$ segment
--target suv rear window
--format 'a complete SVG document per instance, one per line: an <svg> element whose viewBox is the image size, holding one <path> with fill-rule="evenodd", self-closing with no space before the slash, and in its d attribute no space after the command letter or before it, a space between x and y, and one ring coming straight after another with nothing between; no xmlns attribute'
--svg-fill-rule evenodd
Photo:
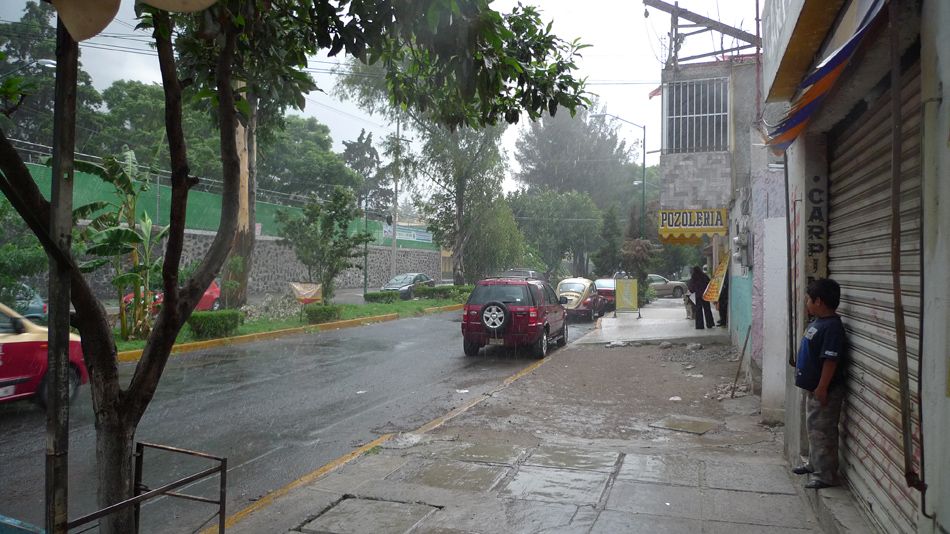
<svg viewBox="0 0 950 534"><path fill-rule="evenodd" d="M475 305L483 305L492 301L499 301L506 304L521 305L528 305L533 304L532 300L527 290L529 287L525 284L477 284L469 297L468 304Z"/></svg>

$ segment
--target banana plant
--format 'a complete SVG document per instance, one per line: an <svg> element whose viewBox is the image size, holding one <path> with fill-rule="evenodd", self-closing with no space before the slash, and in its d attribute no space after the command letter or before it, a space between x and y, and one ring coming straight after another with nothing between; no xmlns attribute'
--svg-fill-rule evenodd
<svg viewBox="0 0 950 534"><path fill-rule="evenodd" d="M112 265L116 273L110 282L117 288L120 305L120 331L123 339L146 339L150 331L150 314L157 296L152 289L152 275L160 275L163 259L156 249L168 232L168 225L152 236L153 223L147 214L143 214L136 229L120 226L112 226L91 233L87 238L91 245L87 250L87 254L101 257L80 265L80 270L85 273L93 272L105 265ZM132 286L132 300L127 306L124 300L125 288ZM124 257L133 257L135 262L125 271L123 264Z"/></svg>

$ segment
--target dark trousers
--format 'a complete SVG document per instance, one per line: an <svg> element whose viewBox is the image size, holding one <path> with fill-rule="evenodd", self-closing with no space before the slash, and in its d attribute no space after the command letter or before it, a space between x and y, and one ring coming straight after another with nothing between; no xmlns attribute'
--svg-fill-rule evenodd
<svg viewBox="0 0 950 534"><path fill-rule="evenodd" d="M704 317L706 327L712 328L716 325L712 314L710 302L705 300L700 295L696 295L698 301L694 312L694 316L696 324L696 329L704 329Z"/></svg>
<svg viewBox="0 0 950 534"><path fill-rule="evenodd" d="M720 300L718 303L719 319L719 323L717 324L723 325L727 324L728 320L728 300Z"/></svg>

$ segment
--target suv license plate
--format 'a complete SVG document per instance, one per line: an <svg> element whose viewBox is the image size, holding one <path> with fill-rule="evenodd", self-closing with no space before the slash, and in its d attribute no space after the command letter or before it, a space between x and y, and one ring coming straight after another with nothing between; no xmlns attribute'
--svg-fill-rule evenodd
<svg viewBox="0 0 950 534"><path fill-rule="evenodd" d="M489 338L488 343L490 345L502 345L503 343L503 339L501 338Z"/></svg>

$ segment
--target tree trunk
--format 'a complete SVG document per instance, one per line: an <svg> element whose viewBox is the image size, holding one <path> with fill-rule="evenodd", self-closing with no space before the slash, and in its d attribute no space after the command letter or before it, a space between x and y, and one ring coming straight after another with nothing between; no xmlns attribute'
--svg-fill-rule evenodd
<svg viewBox="0 0 950 534"><path fill-rule="evenodd" d="M133 494L133 456L134 438L137 422L125 422L114 409L108 416L102 415L96 418L96 459L97 463L98 501L100 508L129 499ZM122 534L135 532L132 508L112 515L100 522L99 533L104 534Z"/></svg>
<svg viewBox="0 0 950 534"><path fill-rule="evenodd" d="M250 131L239 124L236 134L236 140L240 164L240 181L239 204L237 231L228 257L225 262L225 277L221 293L223 306L230 309L241 308L247 301L247 285L250 249L252 241L250 225L249 208L249 145ZM241 82L237 83L238 88L245 85ZM253 111L251 121L255 119Z"/></svg>

